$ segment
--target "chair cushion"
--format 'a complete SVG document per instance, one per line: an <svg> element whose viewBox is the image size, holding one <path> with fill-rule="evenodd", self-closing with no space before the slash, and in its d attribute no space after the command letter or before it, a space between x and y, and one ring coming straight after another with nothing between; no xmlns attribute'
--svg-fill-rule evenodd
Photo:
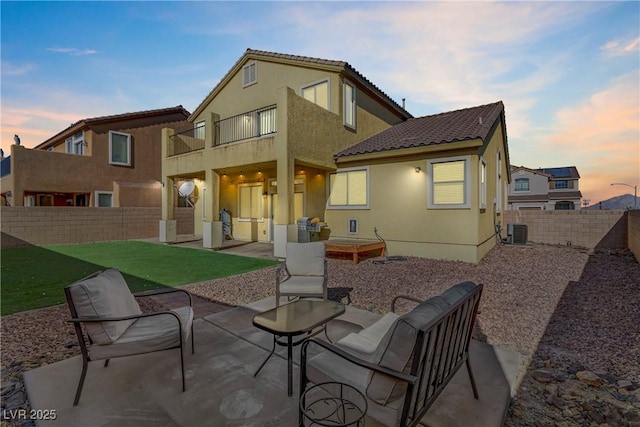
<svg viewBox="0 0 640 427"><path fill-rule="evenodd" d="M445 299L440 296L436 296L421 303L410 312L399 317L382 340L376 351L379 365L396 371L410 373L413 352L419 331L427 329L437 317L448 309L449 305ZM397 382L390 377L380 373L373 373L367 389L367 396L372 400L383 405L402 397L406 390L406 382Z"/></svg>
<svg viewBox="0 0 640 427"><path fill-rule="evenodd" d="M142 314L140 308L120 272L114 269L109 269L76 282L68 287L77 313L80 318L94 318L121 317ZM89 322L84 324L89 335L95 344L110 344L117 340L135 320L129 320L106 322Z"/></svg>
<svg viewBox="0 0 640 427"><path fill-rule="evenodd" d="M323 241L302 243L288 242L286 246L286 267L289 273L293 276L324 276L325 246Z"/></svg>
<svg viewBox="0 0 640 427"><path fill-rule="evenodd" d="M280 288L279 290L281 295L312 295L323 296L324 288L323 284L324 282L324 278L315 276L291 276L280 283Z"/></svg>
<svg viewBox="0 0 640 427"><path fill-rule="evenodd" d="M390 312L386 314L371 325L356 333L350 333L336 343L350 350L353 350L357 352L362 356L366 354L373 355L378 346L396 320L400 317L398 314Z"/></svg>
<svg viewBox="0 0 640 427"><path fill-rule="evenodd" d="M164 313L137 319L115 342L109 345L94 345L89 348L91 358L95 360L145 353L177 347L180 345L180 330L176 316ZM179 315L182 328L183 343L187 342L190 333L193 320L193 311L190 306L170 310Z"/></svg>

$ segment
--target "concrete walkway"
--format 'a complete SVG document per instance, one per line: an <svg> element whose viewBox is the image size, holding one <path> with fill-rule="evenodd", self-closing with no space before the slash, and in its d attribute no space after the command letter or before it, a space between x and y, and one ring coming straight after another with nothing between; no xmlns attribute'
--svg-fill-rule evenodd
<svg viewBox="0 0 640 427"><path fill-rule="evenodd" d="M76 357L25 372L24 382L33 410L55 410L56 420L39 420L40 426L296 426L298 413L298 366L294 367L294 395L287 397L285 348L281 348L256 377L252 375L270 349L273 336L252 326L251 321L254 314L274 306L274 298L269 298L243 307L230 308L220 305L219 311L202 316L197 306L194 324L195 354L187 353L185 359L187 391L181 392L179 353L175 350L115 359L105 368L101 362L91 362L79 405L73 408L72 403L81 370L81 357ZM480 394L480 400L474 400L465 368L460 370L422 421L427 426L501 427L510 399L510 394L520 361L516 353L500 351L486 344L473 342L470 359ZM378 315L348 306L340 320L366 327L377 319ZM341 328L342 321L328 324L333 338L346 334ZM299 362L299 347L293 358Z"/></svg>

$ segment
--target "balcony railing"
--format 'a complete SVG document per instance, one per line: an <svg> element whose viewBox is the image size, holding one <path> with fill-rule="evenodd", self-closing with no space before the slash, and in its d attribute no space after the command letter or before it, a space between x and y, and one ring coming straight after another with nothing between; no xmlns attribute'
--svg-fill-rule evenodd
<svg viewBox="0 0 640 427"><path fill-rule="evenodd" d="M231 117L214 122L215 135L214 145L221 145L276 133L277 131L277 109L276 104L247 112Z"/></svg>
<svg viewBox="0 0 640 427"><path fill-rule="evenodd" d="M197 127L178 133L171 135L170 137L168 149L168 155L170 156L187 153L198 150L204 149L205 145L204 127Z"/></svg>

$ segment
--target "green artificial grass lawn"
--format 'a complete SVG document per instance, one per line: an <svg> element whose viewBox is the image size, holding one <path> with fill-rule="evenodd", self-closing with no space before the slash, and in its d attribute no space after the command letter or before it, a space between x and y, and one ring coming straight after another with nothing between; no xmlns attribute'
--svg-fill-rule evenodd
<svg viewBox="0 0 640 427"><path fill-rule="evenodd" d="M170 286L176 286L238 274L275 265L276 261L238 256L211 251L170 246L134 241L121 241L84 244L2 249L0 263L1 305L1 316L27 310L65 303L64 287L96 271L112 267L121 271L133 292Z"/></svg>

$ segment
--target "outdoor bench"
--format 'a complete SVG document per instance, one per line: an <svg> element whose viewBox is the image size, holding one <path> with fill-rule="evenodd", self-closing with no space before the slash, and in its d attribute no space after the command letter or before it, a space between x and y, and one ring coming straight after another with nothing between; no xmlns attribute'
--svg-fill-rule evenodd
<svg viewBox="0 0 640 427"><path fill-rule="evenodd" d="M351 333L333 344L316 338L308 339L302 346L301 366L300 407L305 407L304 391L314 384L329 383L348 384L365 396L367 401L367 425L402 426L416 426L461 366L466 364L474 397L479 398L469 362L469 346L483 286L468 282L463 282L452 287L440 295L424 301L405 296L396 297L392 303L391 311L370 326L356 333ZM402 298L420 303L404 316L395 313L396 301ZM321 347L308 350L311 344Z"/></svg>

